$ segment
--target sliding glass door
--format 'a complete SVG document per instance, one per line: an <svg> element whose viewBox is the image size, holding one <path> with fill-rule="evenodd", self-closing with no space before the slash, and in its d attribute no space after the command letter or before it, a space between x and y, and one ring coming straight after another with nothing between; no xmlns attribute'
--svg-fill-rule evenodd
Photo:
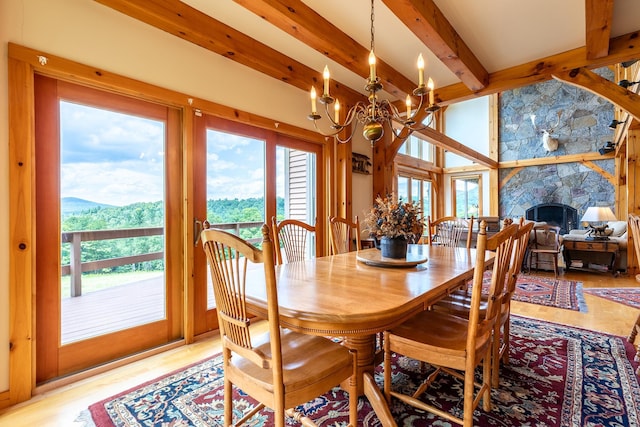
<svg viewBox="0 0 640 427"><path fill-rule="evenodd" d="M196 129L194 176L194 223L196 230L201 229L201 225L206 220L210 227L225 229L259 246L262 239L261 228L264 223L270 224L272 216L278 219L295 218L312 224L316 222L318 207L318 176L317 159L321 153L321 146L284 137L274 132L204 115L195 117ZM194 331L196 335L217 328L214 298L203 251L197 246L194 255L195 270L194 278L195 284ZM321 239L317 240L312 253L317 253Z"/></svg>
<svg viewBox="0 0 640 427"><path fill-rule="evenodd" d="M178 112L169 108L38 76L36 82L36 190L37 242L38 246L36 303L37 311L37 382L40 383L166 343L181 336L180 272L175 255L180 244L179 231L169 216L178 214L180 187L171 180L180 177Z"/></svg>

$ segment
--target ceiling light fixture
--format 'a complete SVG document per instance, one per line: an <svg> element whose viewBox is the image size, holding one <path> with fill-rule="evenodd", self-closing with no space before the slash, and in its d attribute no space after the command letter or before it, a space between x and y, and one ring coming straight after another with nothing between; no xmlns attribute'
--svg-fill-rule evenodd
<svg viewBox="0 0 640 427"><path fill-rule="evenodd" d="M376 73L376 58L374 52L374 0L371 0L371 47L369 55L369 64L370 74L366 81L365 89L368 93L368 103L360 101L347 111L344 122L340 123L340 102L329 95L330 77L328 67L324 67L323 78L324 87L322 95L318 97L315 87L311 87L311 114L307 117L314 122L314 126L317 132L325 136L335 136L339 142L344 143L350 141L353 135L353 129L344 139L340 139L340 132L351 125L354 119L363 125L363 136L373 144L383 136L385 124L398 138L402 130L408 129L410 134L414 131L426 128L428 124L416 123L414 119L418 111L422 108L424 99L428 94L428 105L426 109L432 121L433 113L441 108L434 102L434 83L430 77L426 85L424 81L424 61L421 53L418 58L418 87L413 91L413 95L419 97L419 103L417 108L413 111L411 95L407 95L405 103L406 107L406 118L402 116L396 107L387 100L379 100L377 94L383 87ZM317 121L323 117L317 112L316 100L325 105L325 113L330 122L332 131L325 133L319 129ZM397 131L393 125L393 120L400 123L404 126ZM334 104L333 119L329 109L330 104Z"/></svg>
<svg viewBox="0 0 640 427"><path fill-rule="evenodd" d="M640 83L640 81L632 82L626 79L622 79L624 80L619 81L618 85L626 89L633 85Z"/></svg>

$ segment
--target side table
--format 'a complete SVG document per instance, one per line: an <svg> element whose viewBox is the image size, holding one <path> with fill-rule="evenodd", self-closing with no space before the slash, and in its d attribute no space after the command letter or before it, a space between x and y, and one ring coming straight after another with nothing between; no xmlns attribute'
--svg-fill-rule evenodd
<svg viewBox="0 0 640 427"><path fill-rule="evenodd" d="M606 240L569 240L565 239L563 242L564 248L564 256L566 269L570 269L595 272L610 272L615 276L617 276L616 260L619 253L619 246L617 242ZM602 255L599 258L597 254L608 254L609 258L604 265L602 261L598 262L597 258L603 259Z"/></svg>

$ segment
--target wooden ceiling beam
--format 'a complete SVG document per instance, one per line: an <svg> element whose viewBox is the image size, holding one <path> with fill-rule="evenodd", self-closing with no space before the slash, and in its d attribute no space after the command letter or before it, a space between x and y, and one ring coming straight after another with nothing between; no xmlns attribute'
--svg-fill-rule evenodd
<svg viewBox="0 0 640 427"><path fill-rule="evenodd" d="M582 68L554 74L553 77L568 84L582 88L603 98L622 109L635 118L635 120L640 120L640 96L635 93L612 82L589 70Z"/></svg>
<svg viewBox="0 0 640 427"><path fill-rule="evenodd" d="M586 55L587 59L595 59L607 56L609 52L609 43L613 14L613 6L614 0L585 0L585 6L586 48L587 52Z"/></svg>
<svg viewBox="0 0 640 427"><path fill-rule="evenodd" d="M177 0L94 0L97 2L157 28L277 79L306 91L314 84L321 90L323 83L322 73L312 69L303 64L248 36L184 3ZM362 94L332 79L331 94L341 99L343 105L353 105L364 98Z"/></svg>
<svg viewBox="0 0 640 427"><path fill-rule="evenodd" d="M452 152L465 158L477 164L493 169L498 168L498 162L472 149L432 128L428 127L419 131L415 131L414 134L436 146Z"/></svg>
<svg viewBox="0 0 640 427"><path fill-rule="evenodd" d="M356 74L363 76L363 89L365 84L365 79L369 74L368 58L370 49L361 45L330 22L324 18L300 0L233 0L237 3L282 30ZM418 85L377 57L376 72L382 83L385 91L397 98L404 100L407 94L411 94Z"/></svg>
<svg viewBox="0 0 640 427"><path fill-rule="evenodd" d="M489 74L485 68L435 4L433 0L383 0L385 4L427 47L433 53L472 91L477 91L486 87L489 82Z"/></svg>
<svg viewBox="0 0 640 427"><path fill-rule="evenodd" d="M585 67L591 69L616 64L622 62L640 58L640 31L635 31L609 40L609 55L600 58L588 59L585 47L578 48L489 74L489 85L483 89L474 92L468 89L464 84L460 83L436 89L435 96L436 101L439 105L443 106L462 101L517 88L551 79L553 74L571 70L577 68Z"/></svg>

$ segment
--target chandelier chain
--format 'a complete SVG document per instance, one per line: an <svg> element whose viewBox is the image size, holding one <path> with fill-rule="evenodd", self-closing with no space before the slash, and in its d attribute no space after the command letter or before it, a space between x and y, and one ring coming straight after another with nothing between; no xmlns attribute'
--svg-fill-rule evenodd
<svg viewBox="0 0 640 427"><path fill-rule="evenodd" d="M375 38L374 23L375 16L374 11L374 0L371 0L371 16L370 14L371 22L371 31L370 29L371 35L371 42L370 51L374 51L374 36Z"/></svg>

